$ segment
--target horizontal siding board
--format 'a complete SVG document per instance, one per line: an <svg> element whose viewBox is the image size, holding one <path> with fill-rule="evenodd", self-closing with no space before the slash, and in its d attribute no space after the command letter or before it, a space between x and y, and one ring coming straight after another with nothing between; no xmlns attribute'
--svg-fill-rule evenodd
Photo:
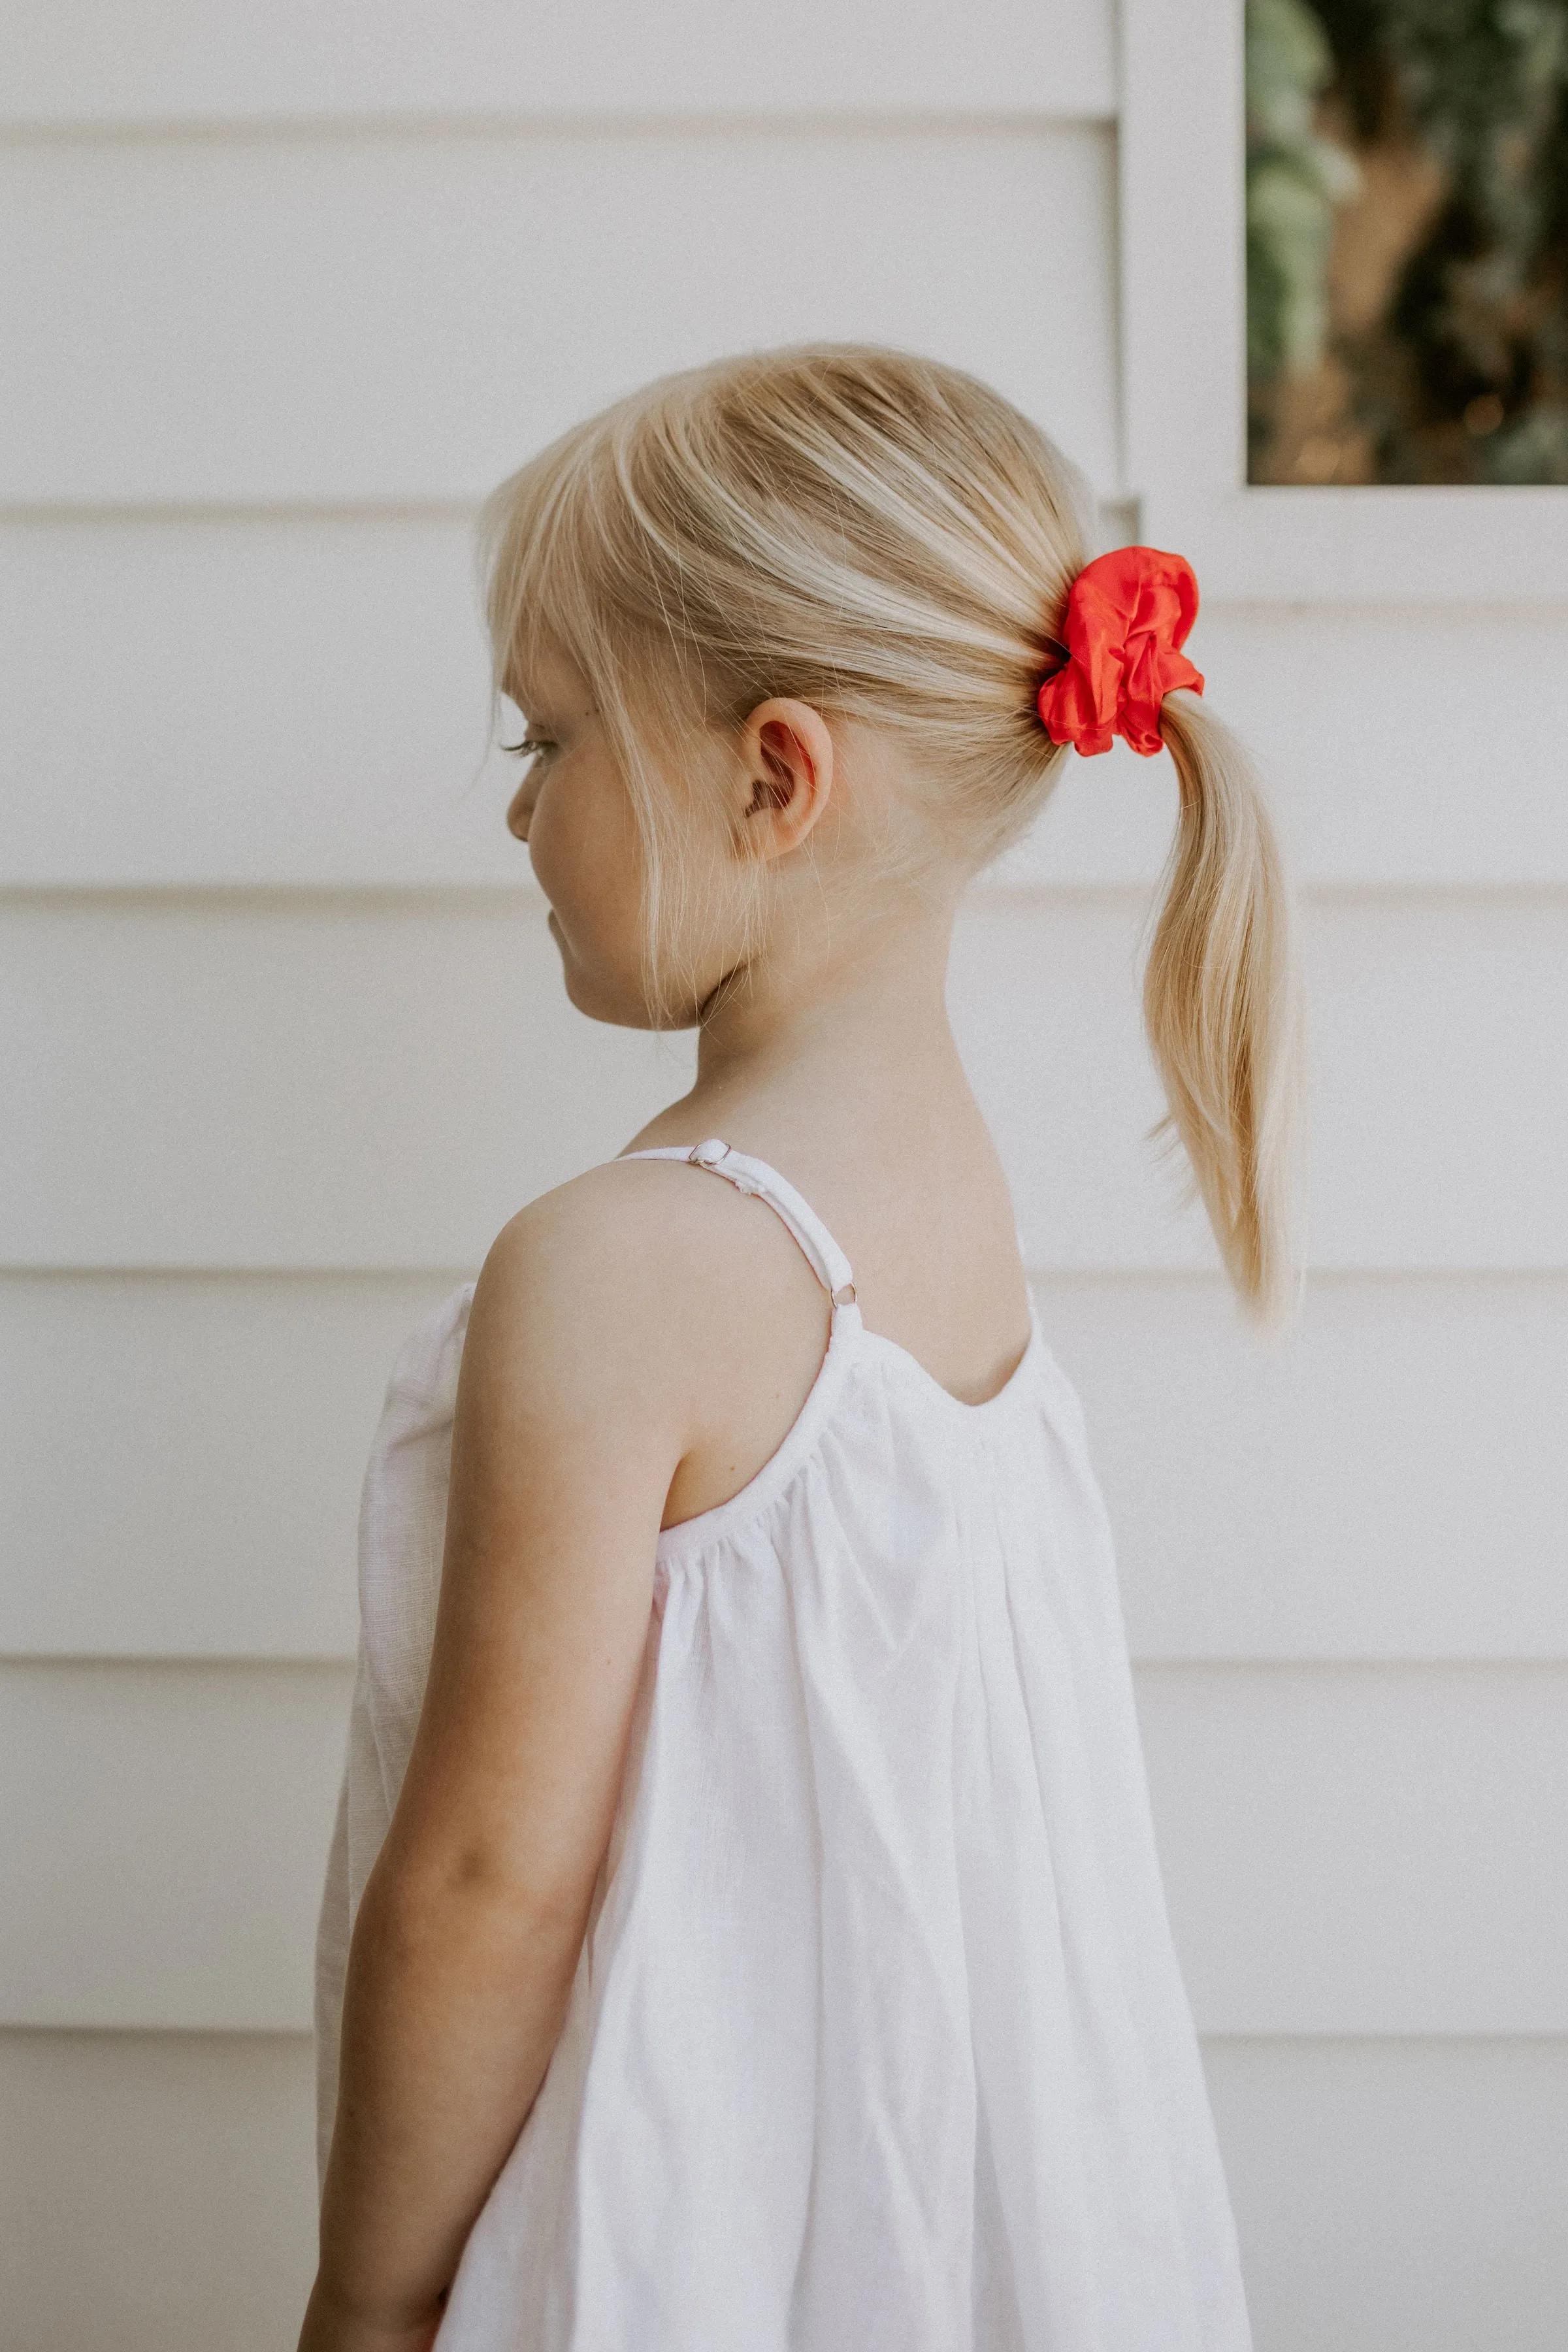
<svg viewBox="0 0 1568 2352"><path fill-rule="evenodd" d="M922 347L978 370L1039 415L1103 488L1115 483L1111 133L1084 125L1018 127L480 133L447 140L387 131L355 140L24 143L0 150L0 298L10 323L13 361L0 439L0 502L336 500L473 498L584 414L648 377L736 349L807 339L860 337Z"/></svg>
<svg viewBox="0 0 1568 2352"><path fill-rule="evenodd" d="M12 908L11 1006L22 1027L14 1099L27 1111L5 1131L13 1156L0 1188L16 1218L17 1256L67 1264L477 1265L501 1224L531 1197L621 1148L632 1132L689 1083L689 1047L590 1023L566 1003L540 900L450 909L349 902L248 910L216 904L164 910Z"/></svg>
<svg viewBox="0 0 1568 2352"><path fill-rule="evenodd" d="M1561 745L1568 732L1568 609L1247 608L1218 604L1204 611L1187 648L1205 674L1206 704L1240 731L1260 766L1293 872L1301 882L1328 887L1561 885L1568 877L1568 795L1561 790ZM1047 821L1007 862L1017 879L1096 875L1152 879L1159 872L1175 822L1174 780L1167 761L1152 764L1118 743L1108 758L1069 762Z"/></svg>
<svg viewBox="0 0 1568 2352"><path fill-rule="evenodd" d="M595 1027L566 1006L538 900L301 898L276 903L16 900L0 910L1 1079L15 1113L0 1134L0 1262L21 1266L468 1267L521 1202L620 1146L658 1104L684 1090L690 1046ZM1316 1079L1311 1244L1320 1266L1453 1270L1568 1266L1568 1068L1560 1051L1561 1007L1568 996L1568 901L1476 898L1320 904L1306 928ZM1141 1036L1137 948L1145 901L1131 893L984 896L961 924L951 989L955 1027L1007 1165L1031 1261L1040 1270L1208 1266L1215 1262L1206 1230L1146 1140L1161 1103Z"/></svg>
<svg viewBox="0 0 1568 2352"><path fill-rule="evenodd" d="M1246 1330L1217 1278L1053 1277L1036 1286L1041 1325L1084 1400L1094 1455L1115 1528L1130 1641L1142 1659L1568 1659L1568 1581L1562 1570L1568 1515L1568 1279L1321 1279L1310 1289L1300 1328L1282 1347L1263 1348ZM451 1276L12 1276L0 1281L0 1652L16 1655L345 1658L355 1644L355 1517L363 1462L384 1386L401 1339L449 1287Z"/></svg>
<svg viewBox="0 0 1568 2352"><path fill-rule="evenodd" d="M297 0L261 9L239 0L120 0L110 18L89 0L64 0L47 12L11 9L0 37L1 125L82 122L167 124L184 120L606 111L953 110L1110 114L1115 103L1111 0L982 0L962 8L940 0L668 0L656 11L613 0L581 0L568 12L534 0L335 0L331 11Z"/></svg>
<svg viewBox="0 0 1568 2352"><path fill-rule="evenodd" d="M1310 1286L1299 1327L1279 1345L1260 1344L1216 1281L1115 1281L1088 1276L1037 1285L1040 1320L1084 1402L1091 1446L1115 1530L1129 1633L1135 1654L1147 1659L1568 1659L1568 1580L1563 1571L1568 1517L1568 1280L1532 1278L1320 1279Z"/></svg>
<svg viewBox="0 0 1568 2352"><path fill-rule="evenodd" d="M1563 1004L1568 1001L1568 900L1399 897L1323 902L1309 909L1302 930L1313 1085L1309 1242L1312 1264L1348 1268L1545 1266L1568 1265L1568 1192L1559 1174L1568 1150L1568 1070L1560 1049ZM1213 1264L1213 1245L1194 1207L1178 1213L1179 1171L1160 1166L1144 1140L1164 1107L1141 1038L1139 938L1148 909L1142 898L1089 900L1023 895L977 901L957 940L950 994L961 1047L1007 1167L1032 1262L1046 1267Z"/></svg>
<svg viewBox="0 0 1568 2352"><path fill-rule="evenodd" d="M1568 2043L1558 2042L1210 2042L1205 2059L1239 2234L1247 2296L1258 2352L1561 2352L1568 2326Z"/></svg>
<svg viewBox="0 0 1568 2352"><path fill-rule="evenodd" d="M522 857L501 824L513 764L487 753L488 658L478 615L469 520L462 515L259 516L0 523L0 790L5 798L0 885L491 884L517 875ZM1222 607L1203 616L1193 644L1209 679L1209 701L1247 734L1263 759L1299 878L1310 885L1568 885L1568 796L1558 786L1555 747L1568 735L1568 614L1242 613ZM1117 747L1106 759L1068 760L1043 822L1003 872L1018 880L1094 885L1152 881L1168 848L1176 812L1172 771ZM93 646L92 691L81 690L82 646Z"/></svg>
<svg viewBox="0 0 1568 2352"><path fill-rule="evenodd" d="M1568 2176L1568 2042L1523 2041L1216 2041L1204 2053L1239 2231L1247 2294L1261 2352L1558 2352L1568 2332L1568 2238L1560 2224ZM5 2113L0 2273L10 2330L28 2352L72 2352L110 2343L116 2351L260 2352L290 2340L314 2261L313 2072L304 2036L38 2033L0 2035L0 2105Z"/></svg>
<svg viewBox="0 0 1568 2352"><path fill-rule="evenodd" d="M1173 1926L1199 2026L1209 2033L1553 2033L1568 2030L1568 1674L1557 1668L1161 1667L1139 1670L1140 1707ZM347 1668L12 1664L0 1669L5 1784L18 1792L0 1824L0 2023L279 2030L307 2023L313 1921L342 1745L349 1683Z"/></svg>
<svg viewBox="0 0 1568 2352"><path fill-rule="evenodd" d="M363 1468L392 1363L404 1338L451 1286L447 1277L18 1277L0 1281L0 1555L8 1564L0 1597L0 1654L336 1658L353 1655L357 1634L356 1522Z"/></svg>
<svg viewBox="0 0 1568 2352"><path fill-rule="evenodd" d="M1568 1060L1562 1052L1563 1012L1568 1003L1568 898L1501 896L1347 904L1321 909L1305 929L1310 1042L1315 1082L1312 1215L1324 1259L1348 1265L1568 1265Z"/></svg>
<svg viewBox="0 0 1568 2352"><path fill-rule="evenodd" d="M0 2024L283 2031L309 2027L314 1929L345 1742L352 1670L342 1667L8 1666L0 1669L0 1751L9 1799L0 1830Z"/></svg>
<svg viewBox="0 0 1568 2352"><path fill-rule="evenodd" d="M1290 843L1332 842L1335 876L1364 883L1407 880L1462 885L1561 880L1568 871L1568 796L1561 791L1561 746L1568 730L1568 608L1408 611L1216 608L1198 642L1215 706L1251 740L1273 782Z"/></svg>
<svg viewBox="0 0 1568 2352"><path fill-rule="evenodd" d="M25 2352L274 2352L295 2341L314 2269L316 2218L311 2046L303 2037L44 2033L0 2035L0 2283L6 2347Z"/></svg>
<svg viewBox="0 0 1568 2352"><path fill-rule="evenodd" d="M1568 2026L1568 1671L1556 1667L1157 1666L1140 1669L1137 1694L1171 1916L1199 2024L1211 2032L1308 2034L1463 2032L1562 2033Z"/></svg>
<svg viewBox="0 0 1568 2352"><path fill-rule="evenodd" d="M0 669L0 782L6 805L0 879L15 884L496 883L518 877L525 859L502 823L518 763L490 753L489 660L479 609L470 521L447 518L281 520L262 518L0 524L0 628L10 655ZM92 646L92 690L82 691L82 646Z"/></svg>

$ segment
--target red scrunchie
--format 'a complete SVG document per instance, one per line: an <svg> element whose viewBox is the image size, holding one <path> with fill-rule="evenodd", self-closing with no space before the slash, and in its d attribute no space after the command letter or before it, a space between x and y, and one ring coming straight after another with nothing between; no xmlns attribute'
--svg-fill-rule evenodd
<svg viewBox="0 0 1568 2352"><path fill-rule="evenodd" d="M1068 660L1039 687L1038 713L1051 739L1089 755L1107 751L1115 734L1121 734L1136 752L1149 757L1163 749L1160 723L1163 697L1177 687L1203 693L1204 677L1180 651L1197 614L1196 577L1184 557L1136 545L1113 551L1089 562L1074 581L1068 594L1064 628Z"/></svg>

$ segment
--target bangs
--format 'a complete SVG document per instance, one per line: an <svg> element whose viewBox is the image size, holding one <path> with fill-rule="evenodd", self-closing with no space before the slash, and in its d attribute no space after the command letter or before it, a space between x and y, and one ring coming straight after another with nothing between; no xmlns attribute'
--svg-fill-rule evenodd
<svg viewBox="0 0 1568 2352"><path fill-rule="evenodd" d="M527 711L537 670L545 659L566 660L597 688L605 631L600 620L601 598L590 591L596 534L587 528L592 501L585 494L596 445L604 442L604 420L596 420L557 441L498 487L483 504L477 535L494 688Z"/></svg>

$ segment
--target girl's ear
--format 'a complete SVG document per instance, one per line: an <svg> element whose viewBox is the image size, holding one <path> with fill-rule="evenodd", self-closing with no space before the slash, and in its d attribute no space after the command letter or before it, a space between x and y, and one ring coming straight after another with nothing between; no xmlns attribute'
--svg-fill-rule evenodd
<svg viewBox="0 0 1568 2352"><path fill-rule="evenodd" d="M821 817L831 795L834 773L834 738L820 713L807 703L776 698L756 706L744 725L741 748L744 797L741 812L744 853L767 862L784 856L802 844Z"/></svg>

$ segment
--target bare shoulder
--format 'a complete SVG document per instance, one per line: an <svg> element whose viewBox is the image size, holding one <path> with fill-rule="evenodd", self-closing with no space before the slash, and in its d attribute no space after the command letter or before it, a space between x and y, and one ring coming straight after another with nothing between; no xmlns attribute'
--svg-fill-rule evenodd
<svg viewBox="0 0 1568 2352"><path fill-rule="evenodd" d="M490 1248L476 1286L465 1357L465 1371L514 1389L519 1403L572 1415L590 1406L632 1409L689 1432L711 1424L716 1400L752 1366L765 1378L771 1367L759 1360L758 1335L776 1337L788 1358L792 1335L818 1353L826 1306L815 1276L790 1235L765 1205L684 1161L626 1160L597 1166L531 1203L510 1221Z"/></svg>

